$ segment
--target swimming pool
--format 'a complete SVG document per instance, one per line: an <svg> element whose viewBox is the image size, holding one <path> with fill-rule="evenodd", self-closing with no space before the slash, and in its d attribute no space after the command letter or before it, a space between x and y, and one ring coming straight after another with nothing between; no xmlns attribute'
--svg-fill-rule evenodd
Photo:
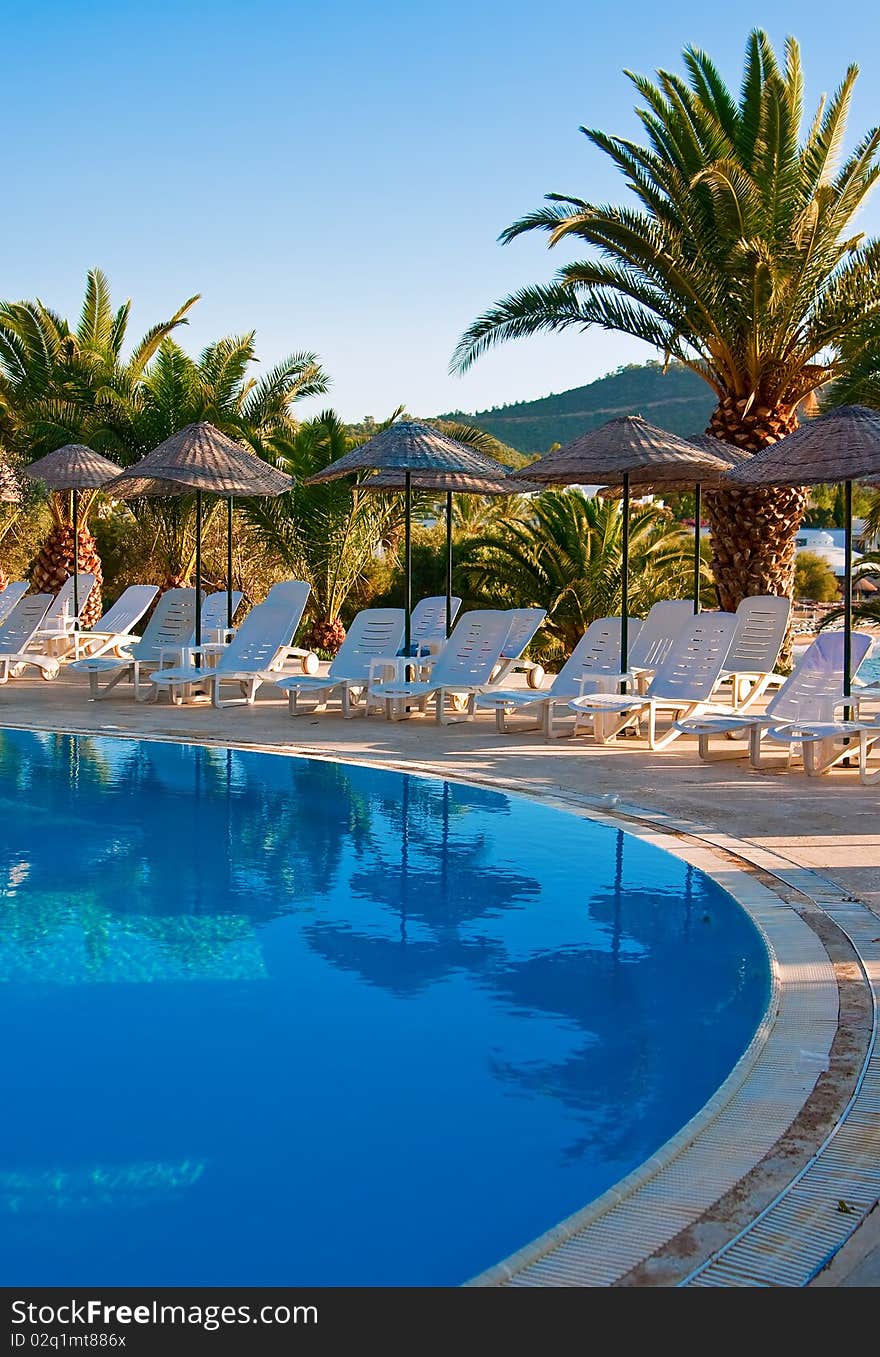
<svg viewBox="0 0 880 1357"><path fill-rule="evenodd" d="M0 732L0 1009L4 1116L0 1124L0 1276L5 1285L459 1284L527 1242L639 1165L703 1105L745 1049L767 1005L769 982L764 944L746 914L711 880L638 838L523 798L360 766L174 744Z"/></svg>
<svg viewBox="0 0 880 1357"><path fill-rule="evenodd" d="M873 684L880 683L880 656L876 656L872 653L869 653L869 657L863 662L858 671L858 677L860 682Z"/></svg>

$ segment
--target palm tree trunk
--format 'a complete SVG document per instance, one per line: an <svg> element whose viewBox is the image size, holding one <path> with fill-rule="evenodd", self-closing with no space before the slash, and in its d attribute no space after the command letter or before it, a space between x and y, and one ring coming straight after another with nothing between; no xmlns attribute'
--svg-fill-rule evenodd
<svg viewBox="0 0 880 1357"><path fill-rule="evenodd" d="M32 565L30 579L35 592L56 594L74 570L74 536L72 524L65 524L53 527L39 551ZM102 566L95 539L87 528L80 527L78 535L78 559L80 572L89 572L95 576L95 585L82 612L81 623L84 628L92 627L102 614Z"/></svg>
<svg viewBox="0 0 880 1357"><path fill-rule="evenodd" d="M712 567L720 608L734 612L743 598L763 594L792 596L796 553L795 539L807 504L807 491L804 487L738 486L732 484L704 495L711 529ZM727 398L714 410L707 433L741 450L755 453L776 442L797 427L796 410L772 410L756 403L746 415L741 414L746 402ZM792 647L787 637L780 659L782 664L789 665Z"/></svg>

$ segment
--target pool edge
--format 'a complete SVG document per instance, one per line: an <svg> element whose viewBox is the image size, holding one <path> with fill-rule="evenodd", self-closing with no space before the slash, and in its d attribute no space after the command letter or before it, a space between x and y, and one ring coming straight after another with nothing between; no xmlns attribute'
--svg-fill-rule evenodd
<svg viewBox="0 0 880 1357"><path fill-rule="evenodd" d="M368 766L497 790L525 799L530 799L648 837L656 836L659 846L691 861L715 880L744 907L764 934L753 913L755 872L771 876L812 901L816 909L833 919L828 900L842 901L863 911L876 933L876 916L816 871L798 866L789 859L667 814L621 803L617 799L583 794L484 774L449 770L431 761L352 754L340 748L315 748L297 742L274 747L252 741L197 738L190 733L182 740L176 734L133 732L119 727L107 729L84 724L78 727L36 727L52 734L89 735L224 748ZM670 1163L687 1161L683 1157L718 1120L761 1064L761 1059L778 1018L771 1001L769 1030L765 1029L766 1014L748 1047L712 1099L652 1157L590 1204L500 1264L479 1275L465 1285L510 1285L512 1261L537 1250L542 1258L559 1251L575 1236L565 1228L572 1222L608 1216L610 1211L644 1193ZM612 1285L627 1273L624 1267L611 1279L591 1280L585 1273L535 1279L513 1284L540 1285ZM763 885L764 901L772 901L778 916L796 918L805 937L811 930L783 895ZM825 948L814 958L824 972L822 982L827 1000L838 993L834 970ZM861 963L867 984L876 993L880 980L876 965ZM647 1230L651 1247L641 1250L645 1260L652 1258L663 1243L654 1229ZM773 973L777 996L792 990L787 975ZM804 1107L813 1095L819 1068L803 1091L799 1106ZM784 973L791 963L787 953L770 947ZM34 723L3 722L2 727L34 731ZM868 1211L860 1211L848 1225L847 1238ZM754 1281L731 1284L806 1284L802 1281L793 1282ZM714 1200L725 1187L716 1182ZM836 1248L823 1259L826 1264L838 1252ZM732 883L745 888L745 900ZM679 1217L676 1228L688 1223ZM833 1031L826 1045L830 1051ZM739 865L731 866L731 854ZM674 1231L665 1233L668 1242ZM607 1203L600 1213L600 1203Z"/></svg>

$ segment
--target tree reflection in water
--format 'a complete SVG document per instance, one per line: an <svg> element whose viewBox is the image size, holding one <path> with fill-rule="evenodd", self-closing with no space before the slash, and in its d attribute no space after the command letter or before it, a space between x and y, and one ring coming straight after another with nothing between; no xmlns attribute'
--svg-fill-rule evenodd
<svg viewBox="0 0 880 1357"><path fill-rule="evenodd" d="M459 1280L544 1228L646 1157L705 1101L750 1038L767 998L763 950L747 920L712 882L648 844L540 805L491 791L352 765L172 744L10 732L0 738L0 983L21 1046L15 1067L24 1119L9 1152L35 1212L48 1181L61 1181L70 1210L87 1212L94 1164L100 1165L101 1201L137 1202L164 1239L170 1207L139 1166L156 1165L186 1197L174 1219L181 1257L217 1254L209 1282L285 1281L270 1268L296 1244L285 1222L303 1213L303 1278L320 1252L337 1262L340 1237L326 1200L344 1213L354 1192L365 1220L346 1223L353 1255L348 1279L399 1278L431 1249L398 1249L412 1223L412 1191L438 1194L424 1226L444 1258L411 1280ZM63 1137L39 1107L54 1091L54 1052L65 1043L123 1049L127 1104L106 1093L97 1059L88 1106L66 1106ZM33 1248L67 1257L67 1236L48 1227ZM392 1223L378 1253L364 1243L378 1212ZM474 1212L473 1248L462 1263L461 1212ZM121 1207L118 1227L135 1250L141 1237ZM205 1165L193 1181L171 1170L182 1164ZM30 1072L41 1060L48 1073L35 1090ZM509 1183L535 1183L520 1203ZM235 1098L222 1082L234 1070Z"/></svg>

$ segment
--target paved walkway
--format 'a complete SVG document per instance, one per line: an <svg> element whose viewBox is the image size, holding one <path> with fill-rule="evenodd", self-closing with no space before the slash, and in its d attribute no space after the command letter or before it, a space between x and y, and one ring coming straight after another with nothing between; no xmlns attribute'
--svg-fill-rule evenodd
<svg viewBox="0 0 880 1357"><path fill-rule="evenodd" d="M573 792L667 813L725 833L785 858L795 865L817 869L880 914L880 789L860 787L855 771L839 769L820 779L808 779L799 771L749 769L746 760L701 764L694 741L682 737L666 752L651 755L637 739L624 739L609 747L594 746L588 737L549 741L534 731L498 736L491 714L446 728L420 717L394 724L378 719L345 721L334 713L289 718L286 704L270 686L263 687L254 706L217 711L209 707L134 703L123 689L97 705L86 700L86 685L76 675L64 674L54 683L24 678L0 688L0 724L46 729L160 736L272 748L398 765L424 766L452 777L496 778L529 791ZM820 1284L880 1285L880 1229L874 1211Z"/></svg>

